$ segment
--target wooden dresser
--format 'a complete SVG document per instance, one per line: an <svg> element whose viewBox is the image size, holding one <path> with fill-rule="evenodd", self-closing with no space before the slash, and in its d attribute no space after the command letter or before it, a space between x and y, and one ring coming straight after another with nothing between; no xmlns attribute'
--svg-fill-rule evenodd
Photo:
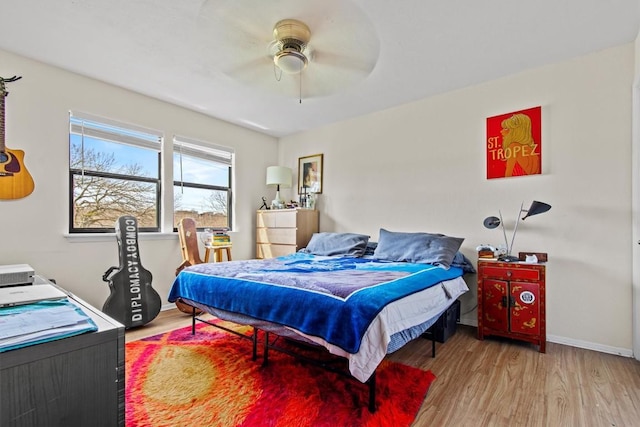
<svg viewBox="0 0 640 427"><path fill-rule="evenodd" d="M257 259L272 258L295 253L300 249L306 247L312 235L319 231L319 211L311 209L282 209L280 210L258 210L256 225L256 255Z"/></svg>

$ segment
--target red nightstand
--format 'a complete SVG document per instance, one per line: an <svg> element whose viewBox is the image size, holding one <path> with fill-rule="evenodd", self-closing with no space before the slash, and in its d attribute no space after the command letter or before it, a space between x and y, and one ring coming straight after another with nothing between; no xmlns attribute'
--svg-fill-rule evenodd
<svg viewBox="0 0 640 427"><path fill-rule="evenodd" d="M525 341L538 345L540 352L545 353L546 335L545 302L545 264L535 264L519 262L505 262L486 260L478 260L478 337L481 341L485 336L494 335Z"/></svg>

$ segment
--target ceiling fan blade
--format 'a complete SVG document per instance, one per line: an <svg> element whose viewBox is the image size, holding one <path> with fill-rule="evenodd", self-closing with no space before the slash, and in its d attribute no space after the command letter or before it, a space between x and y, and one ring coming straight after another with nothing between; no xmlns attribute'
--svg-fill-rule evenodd
<svg viewBox="0 0 640 427"><path fill-rule="evenodd" d="M334 67L352 71L366 76L373 70L376 64L376 61L369 58L365 58L356 56L351 56L347 54L340 54L322 51L314 51L312 63L324 67Z"/></svg>
<svg viewBox="0 0 640 427"><path fill-rule="evenodd" d="M268 72L268 68L273 66L273 60L265 55L265 56L255 58L241 63L237 62L224 69L223 68L223 73L233 78L236 78L240 80L247 80L247 76L251 75L257 72L263 73Z"/></svg>

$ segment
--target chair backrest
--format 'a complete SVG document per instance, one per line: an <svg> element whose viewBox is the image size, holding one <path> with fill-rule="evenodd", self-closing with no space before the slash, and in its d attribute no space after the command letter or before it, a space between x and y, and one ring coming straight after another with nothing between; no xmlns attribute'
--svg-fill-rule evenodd
<svg viewBox="0 0 640 427"><path fill-rule="evenodd" d="M178 225L178 231L183 261L182 267L203 263L199 254L198 240L195 220L191 218L183 218Z"/></svg>

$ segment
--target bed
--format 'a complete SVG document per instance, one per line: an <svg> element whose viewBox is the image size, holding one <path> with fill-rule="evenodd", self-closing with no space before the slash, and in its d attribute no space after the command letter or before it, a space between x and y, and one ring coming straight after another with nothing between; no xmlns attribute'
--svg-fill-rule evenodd
<svg viewBox="0 0 640 427"><path fill-rule="evenodd" d="M176 277L169 294L169 302L181 300L224 320L250 325L265 332L324 347L332 354L346 358L350 375L361 382L370 382L375 394L375 370L385 356L423 334L468 288L462 277L465 273L474 271L469 261L458 251L463 239L438 234L390 232L381 228L379 242L369 242L369 236L351 233L315 233L305 249L297 253L272 259L200 264L185 268Z"/></svg>

